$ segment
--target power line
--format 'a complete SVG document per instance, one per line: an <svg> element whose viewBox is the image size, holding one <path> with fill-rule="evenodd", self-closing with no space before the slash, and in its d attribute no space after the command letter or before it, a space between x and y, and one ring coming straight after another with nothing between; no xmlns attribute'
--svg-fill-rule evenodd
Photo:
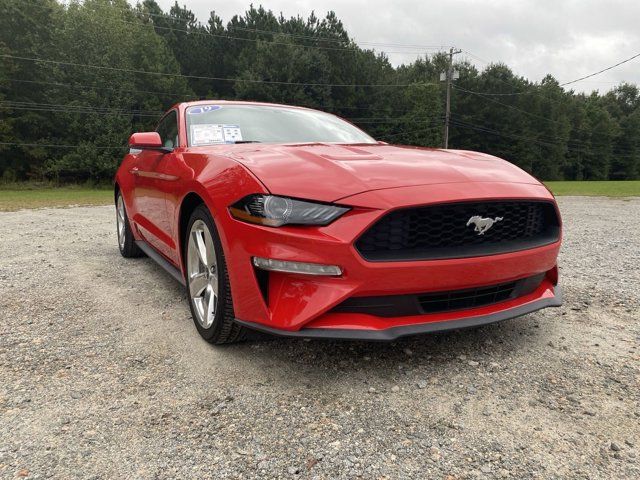
<svg viewBox="0 0 640 480"><path fill-rule="evenodd" d="M97 107L81 105L57 104L11 101L3 101L0 105L13 110L20 110L63 113L97 114L114 115L129 115L153 117L158 118L163 112L159 111L132 110L116 109L108 107ZM356 124L378 124L401 123L412 120L408 118L370 117L345 117ZM560 123L538 115L532 114L516 107L498 102L495 100L486 98L490 101L516 110L523 113L554 123ZM574 144L584 147L588 146L582 142L573 140L563 140L554 138L549 142L556 142L561 141L568 145ZM575 129L575 131L588 131L590 134L603 132L593 132L589 130ZM486 133L500 133L494 130L487 130L484 126ZM458 124L464 124L464 121L454 120ZM468 90L454 87L466 92ZM461 114L460 118L465 118Z"/></svg>
<svg viewBox="0 0 640 480"><path fill-rule="evenodd" d="M29 143L11 142L0 142L0 145L11 146L20 146L35 147L58 148L78 148L86 146L90 146L97 149L124 149L129 147L124 145L116 146L98 146L90 144L78 145L72 145L50 144Z"/></svg>
<svg viewBox="0 0 640 480"><path fill-rule="evenodd" d="M242 27L227 24L226 30L235 30L267 34L288 36L293 38L340 43L345 42L345 39L341 39L333 37L329 37L318 35L307 35L291 33L281 31ZM385 47L404 48L411 48L422 51L431 49L438 50L449 48L444 45L431 45L411 44L391 43L364 41L360 41L350 37L349 40L359 45L381 46ZM185 20L171 15L153 13L143 10L133 11L131 12L149 16L180 22ZM198 25L204 27L204 24L198 20ZM398 53L413 53L411 52L395 52ZM125 12L123 9L119 12Z"/></svg>
<svg viewBox="0 0 640 480"><path fill-rule="evenodd" d="M518 92L506 93L494 93L472 92L475 93L494 96L514 96L528 94L536 94L548 98L539 92L531 90L531 91ZM476 55L471 52L467 50L462 50L467 54L479 60L485 64L489 65L493 63ZM488 78L490 78L506 85L512 88L514 88L513 84L498 77L492 76ZM486 74L487 70L486 67L483 73ZM501 61L496 63L502 63ZM525 81L529 82L528 80Z"/></svg>
<svg viewBox="0 0 640 480"><path fill-rule="evenodd" d="M22 103L5 102L3 101L0 106L11 110L26 111L52 112L59 113L93 114L98 115L127 115L156 118L162 115L163 112L152 113L139 110L132 110L116 109L105 107L77 106L77 105L41 104L24 102Z"/></svg>
<svg viewBox="0 0 640 480"><path fill-rule="evenodd" d="M529 116L540 118L553 123L560 123L562 122L555 121L543 116L531 113L527 111L511 105L500 102L497 100L488 97L488 94L472 91L464 88L453 85L453 88L457 90L462 92L480 97L488 101L516 110Z"/></svg>
<svg viewBox="0 0 640 480"><path fill-rule="evenodd" d="M524 95L534 95L544 99L550 102L555 104L562 105L562 103L553 98L543 94L543 93L533 88L537 88L532 85L532 89L527 91L522 92L502 93L482 92L466 89L459 87L454 86L454 88L464 91L468 93L486 97L510 97ZM501 79L497 77L488 77L488 78L499 81L512 87L514 86L508 82ZM563 91L562 93L566 94L568 93Z"/></svg>
<svg viewBox="0 0 640 480"><path fill-rule="evenodd" d="M164 112L158 111L132 110L116 109L109 107L97 107L82 105L58 104L37 103L33 102L3 101L0 105L13 110L21 110L60 113L93 114L116 115L128 115L152 117L157 118ZM412 121L412 118L368 117L344 117L357 124L366 125L401 123ZM547 144L558 142L564 142L569 146L573 144L580 147L588 148L588 145L583 142L568 139L566 140L554 138L549 140ZM457 117L460 116L463 120L455 119L451 122L465 127L465 115L453 114ZM523 113L529 113L521 109L498 102L492 99L486 99L493 102L516 110ZM538 115L530 114L533 116L555 123L560 123ZM485 132L497 134L499 132L495 130L488 130L483 126ZM593 132L589 130L584 130L592 134L601 132ZM576 131L581 131L581 129L572 129ZM480 127L473 125L477 129Z"/></svg>
<svg viewBox="0 0 640 480"><path fill-rule="evenodd" d="M511 134L507 134L472 124L458 124L454 123L457 127L475 130L484 133L488 133L503 138L518 139L523 140L530 144L536 144L545 147L562 147L564 146L557 143L540 141L533 138ZM564 156L568 153L585 154L593 153L589 150L577 149L576 148L565 146L566 150ZM637 159L638 154L634 152L633 154L618 154L617 158Z"/></svg>
<svg viewBox="0 0 640 480"><path fill-rule="evenodd" d="M604 68L598 71L573 80L558 84L558 86L561 87L576 83L583 80L593 77L640 57L640 52L611 66ZM513 96L529 94L535 94L545 96L535 90L529 90L531 91L502 93L494 93L472 92L475 93L493 96ZM466 50L464 52L488 64L488 62ZM493 77L494 79L511 86L513 89L513 86L507 82L497 77ZM618 83L617 81L612 83Z"/></svg>
<svg viewBox="0 0 640 480"><path fill-rule="evenodd" d="M457 126L465 128L471 128L485 133L489 133L509 138L521 139L546 146L562 146L552 141L541 140L517 134L505 133L480 125L478 125L458 120L451 120Z"/></svg>
<svg viewBox="0 0 640 480"><path fill-rule="evenodd" d="M306 35L291 33L280 31L252 28L235 26L228 23L226 27L227 30L235 30L260 33L263 34L282 35L294 38L337 43L342 43L346 40L333 37L328 37L320 35ZM380 46L384 47L403 48L412 48L420 51L419 53L425 50L442 50L449 47L445 45L430 45L412 44L392 43L365 41L360 41L353 38L347 39L359 45ZM157 14L142 10L143 11L133 11L133 13L139 13L153 17L162 18L178 22L184 20L171 15L163 14ZM412 52L383 52L386 53L414 53ZM204 26L204 24L198 20L198 26ZM119 12L125 12L123 9Z"/></svg>
<svg viewBox="0 0 640 480"><path fill-rule="evenodd" d="M398 48L411 48L420 51L418 52L382 52L385 53L405 53L409 54L414 53L421 53L425 50L443 50L449 47L442 45L429 45L409 44L387 43L379 42L359 41L355 39L350 39L358 45L380 46ZM233 26L227 25L227 29L261 33L265 34L284 35L296 38L312 40L317 40L334 42L338 43L346 41L344 40L335 38L309 35L292 34L286 32L266 30Z"/></svg>
<svg viewBox="0 0 640 480"><path fill-rule="evenodd" d="M167 27L151 23L144 23L115 19L114 20L124 24L142 27L150 27L154 29L158 29L186 33L192 35L208 36L225 40L232 40L257 43L259 42L268 44L286 46L321 50L344 51L354 51L359 49L356 47L328 47L309 45L305 45L297 43L291 43L268 40L254 39L212 33L207 31L189 30L171 27ZM386 53L397 53L395 52L383 52Z"/></svg>
<svg viewBox="0 0 640 480"><path fill-rule="evenodd" d="M328 47L315 45L306 45L298 43L290 43L278 41L246 38L233 36L226 34L218 34L207 31L202 31L195 29L190 30L163 26L152 23L142 23L116 19L116 21L126 24L143 27L148 26L158 29L181 32L189 34L208 36L225 40L233 40L257 43L265 43L275 45L312 49L336 51L352 51L365 50L357 46ZM423 51L417 52L395 51L379 50L378 53L391 54L421 54L427 49L422 49ZM277 35L280 32L271 32L271 34Z"/></svg>
<svg viewBox="0 0 640 480"><path fill-rule="evenodd" d="M588 75L581 77L577 79L562 83L558 86L564 86L572 84L580 81L600 74L610 70L619 66L635 59L636 58L640 57L640 52L634 55L613 65Z"/></svg>
<svg viewBox="0 0 640 480"><path fill-rule="evenodd" d="M141 117L158 118L165 112L155 114L147 114L134 111L119 110L113 111L103 111L87 109L69 109L58 107L43 107L13 106L0 103L0 107L8 108L12 110L23 111L46 112L56 113L79 114L102 115L128 115ZM356 118L341 117L355 124L362 125L388 124L409 122L409 119L379 118L360 120Z"/></svg>
<svg viewBox="0 0 640 480"><path fill-rule="evenodd" d="M515 96L531 94L537 95L541 95L540 93L533 90L522 92L499 93L485 92L480 92L471 90L467 90L467 93L471 93L480 95L489 96Z"/></svg>
<svg viewBox="0 0 640 480"><path fill-rule="evenodd" d="M425 126L418 129L407 130L400 132L389 134L385 134L379 137L381 139L385 139L394 138L403 135L413 135L413 134L426 132L430 133L434 131L440 131L442 128L441 122L442 118L440 118L425 122Z"/></svg>
<svg viewBox="0 0 640 480"><path fill-rule="evenodd" d="M580 147L589 148L589 143L577 140L563 139L561 138L538 135L538 138L549 142L555 145L559 142L565 143L569 146L574 145ZM460 117L460 119L455 118L451 121L463 126L466 125L476 125L467 121L464 115L460 115L454 114L455 117ZM486 129L487 133L495 133L500 131L490 129L487 127L481 127Z"/></svg>
<svg viewBox="0 0 640 480"><path fill-rule="evenodd" d="M165 76L177 78L186 78L221 81L242 82L264 84L299 86L338 87L365 88L388 87L399 87L404 88L413 84L338 84L316 83L294 82L263 80L240 78L211 77L207 76L189 75L185 75L174 73L161 72L113 67L52 60L37 58L17 56L2 53L1 58L8 58L25 61L31 61L66 66L80 67L139 74L143 74Z"/></svg>
<svg viewBox="0 0 640 480"><path fill-rule="evenodd" d="M160 115L164 113L164 111L160 110L125 109L117 107L86 105L82 105L74 103L70 104L47 103L24 101L0 100L0 104L6 105L10 107L42 107L65 108L71 110L77 109L81 110L104 111L113 111L117 112L124 111L128 113L142 113Z"/></svg>
<svg viewBox="0 0 640 480"><path fill-rule="evenodd" d="M491 102L511 109L517 111L530 117L541 119L550 123L562 126L568 126L560 121L550 119L550 118L532 113L518 107L500 102L483 94L474 92L454 85L453 88L460 91L477 96ZM575 127L570 124L568 124L570 131L582 132L586 132L592 135L602 135L608 137L614 137L616 134L589 129ZM563 105L560 103L555 101L559 105ZM461 116L465 114L455 114Z"/></svg>
<svg viewBox="0 0 640 480"><path fill-rule="evenodd" d="M98 107L81 105L65 104L56 104L12 101L0 101L0 107L4 107L13 110L40 111L48 112L65 113L99 114L112 115L131 115L138 116L157 117L161 116L164 112L158 111L116 109L109 107ZM354 123L363 124L399 123L409 121L412 119L406 118L376 117L345 117L344 118Z"/></svg>
<svg viewBox="0 0 640 480"><path fill-rule="evenodd" d="M118 85L112 85L100 86L93 84L93 85L65 83L59 82L51 82L30 80L11 78L6 78L6 80L11 82L32 84L57 86L65 88L83 88L97 90L111 90L132 93L141 93L157 95L173 96L175 98L197 97L195 94L191 94L172 92L152 91L148 90L126 89Z"/></svg>
<svg viewBox="0 0 640 480"><path fill-rule="evenodd" d="M51 108L39 108L17 107L12 107L8 106L11 110L22 111L42 112L59 113L70 113L81 114L100 115L104 115L108 116L111 115L115 116L124 115L128 115L141 117L158 118L161 116L159 115L144 114L140 114L133 112L104 112L76 110L70 110Z"/></svg>
<svg viewBox="0 0 640 480"><path fill-rule="evenodd" d="M463 50L463 52L472 57L482 62L483 63L489 65L487 64L493 63L480 57L467 50Z"/></svg>
<svg viewBox="0 0 640 480"><path fill-rule="evenodd" d="M453 56L462 52L462 50L456 50L451 46L448 56L448 60L447 71L445 72L446 84L446 101L445 120L444 131L443 148L447 150L449 139L449 123L451 112L450 113L451 95L451 89L454 77L457 72L454 72L453 65Z"/></svg>
<svg viewBox="0 0 640 480"><path fill-rule="evenodd" d="M542 140L522 135L506 133L501 132L490 128L456 120L451 120L455 125L462 128L466 128L476 130L485 133L487 133L506 138L518 139L526 141L530 143L536 144L547 147L566 147L566 150L575 153L591 153L587 146L583 144L583 148L576 148L569 145L563 145L557 142L562 142L562 139L548 139ZM627 155L620 155L620 157L627 158L637 158L638 154L636 153L631 153L627 151Z"/></svg>
<svg viewBox="0 0 640 480"><path fill-rule="evenodd" d="M41 85L50 85L64 88L79 89L92 89L88 92L95 91L102 91L106 90L133 93L139 93L170 96L175 99L186 99L183 101L192 101L197 100L197 95L184 93L155 91L131 89L123 88L119 85L107 85L101 86L94 84L90 85L86 84L39 81L10 78L6 78L7 81L18 83L23 83ZM306 103L296 103L296 105L311 108L331 109L334 112L344 110L362 110L367 111L376 110L375 106L364 107L352 106L318 104ZM406 113L406 109L385 109L386 112L397 112ZM237 99L214 98L213 100L235 100Z"/></svg>
<svg viewBox="0 0 640 480"><path fill-rule="evenodd" d="M356 51L361 47L357 46L328 47L313 45L308 45L267 40L253 39L241 37L236 37L225 34L218 34L207 31L197 30L207 28L198 20L196 28L190 29L183 29L172 27L167 27L153 23L148 24L130 21L113 17L112 18L121 23L142 27L149 26L160 29L198 35L205 35L217 38L253 42L260 42L278 45L294 46L313 49L330 50ZM400 52L379 50L378 53L391 54L421 54L428 49L442 49L443 46L425 46L406 44L389 44L373 42L358 42L352 40L363 45L367 44L383 46L390 46L398 48L412 48L420 50L419 52ZM136 15L138 19L143 20L139 15L146 15L150 17L157 17L179 22L183 22L186 20L168 15L156 14L142 10L125 10L114 8L115 11L122 14L129 13ZM231 26L230 29L253 31L260 33L267 33L275 35L285 35L294 37L296 34L289 34L282 32L254 29L244 29L240 27ZM339 42L342 40L336 39L331 39L327 37L301 36L311 40L334 41ZM31 6L40 7L44 7L43 5L34 4Z"/></svg>

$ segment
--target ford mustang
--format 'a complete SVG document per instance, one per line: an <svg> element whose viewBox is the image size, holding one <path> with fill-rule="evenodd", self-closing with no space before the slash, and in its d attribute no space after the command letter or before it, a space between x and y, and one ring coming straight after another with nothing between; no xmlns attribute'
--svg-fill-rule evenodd
<svg viewBox="0 0 640 480"><path fill-rule="evenodd" d="M251 329L285 336L384 340L392 340L402 336L481 325L519 316L562 303L556 262L561 240L561 220L553 195L535 178L505 160L477 152L391 145L377 141L353 125L333 115L311 109L263 103L227 101L203 101L177 104L166 113L154 132L133 133L129 141L130 149L114 177L118 246L123 257L149 256L185 285L194 324L204 340L217 344L242 340Z"/></svg>

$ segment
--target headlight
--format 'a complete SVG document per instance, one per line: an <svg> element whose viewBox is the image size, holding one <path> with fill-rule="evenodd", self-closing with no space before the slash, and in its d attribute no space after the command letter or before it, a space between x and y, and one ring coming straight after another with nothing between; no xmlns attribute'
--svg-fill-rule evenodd
<svg viewBox="0 0 640 480"><path fill-rule="evenodd" d="M270 195L255 194L246 197L230 206L230 212L234 218L248 222L275 227L286 225L327 225L348 211L348 208L334 205L317 203Z"/></svg>

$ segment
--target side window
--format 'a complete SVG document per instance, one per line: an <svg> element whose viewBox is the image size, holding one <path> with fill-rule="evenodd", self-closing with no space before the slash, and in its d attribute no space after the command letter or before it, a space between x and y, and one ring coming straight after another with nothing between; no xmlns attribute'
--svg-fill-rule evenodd
<svg viewBox="0 0 640 480"><path fill-rule="evenodd" d="M159 134L162 141L163 147L172 149L179 146L178 137L178 130L177 115L176 110L172 111L163 118L155 131Z"/></svg>

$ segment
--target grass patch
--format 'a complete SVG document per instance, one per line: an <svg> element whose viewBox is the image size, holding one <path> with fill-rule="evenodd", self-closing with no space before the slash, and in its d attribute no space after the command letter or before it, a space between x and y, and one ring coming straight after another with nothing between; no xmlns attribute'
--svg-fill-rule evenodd
<svg viewBox="0 0 640 480"><path fill-rule="evenodd" d="M82 186L73 186L56 188L45 185L28 184L0 185L0 211L14 211L22 209L29 209L51 207L65 207L81 205L107 205L113 203L113 188L93 188ZM640 181L553 181L545 183L555 195L560 196L574 195L579 196L597 196L620 197L640 196Z"/></svg>
<svg viewBox="0 0 640 480"><path fill-rule="evenodd" d="M640 180L632 181L555 181L545 182L546 186L557 196L566 196L570 195L581 196L600 196L619 197L640 196Z"/></svg>
<svg viewBox="0 0 640 480"><path fill-rule="evenodd" d="M105 205L113 203L113 189L95 189L83 187L62 187L60 188L10 188L0 188L0 211L14 211L22 209L31 209L49 207L66 207L80 205Z"/></svg>

